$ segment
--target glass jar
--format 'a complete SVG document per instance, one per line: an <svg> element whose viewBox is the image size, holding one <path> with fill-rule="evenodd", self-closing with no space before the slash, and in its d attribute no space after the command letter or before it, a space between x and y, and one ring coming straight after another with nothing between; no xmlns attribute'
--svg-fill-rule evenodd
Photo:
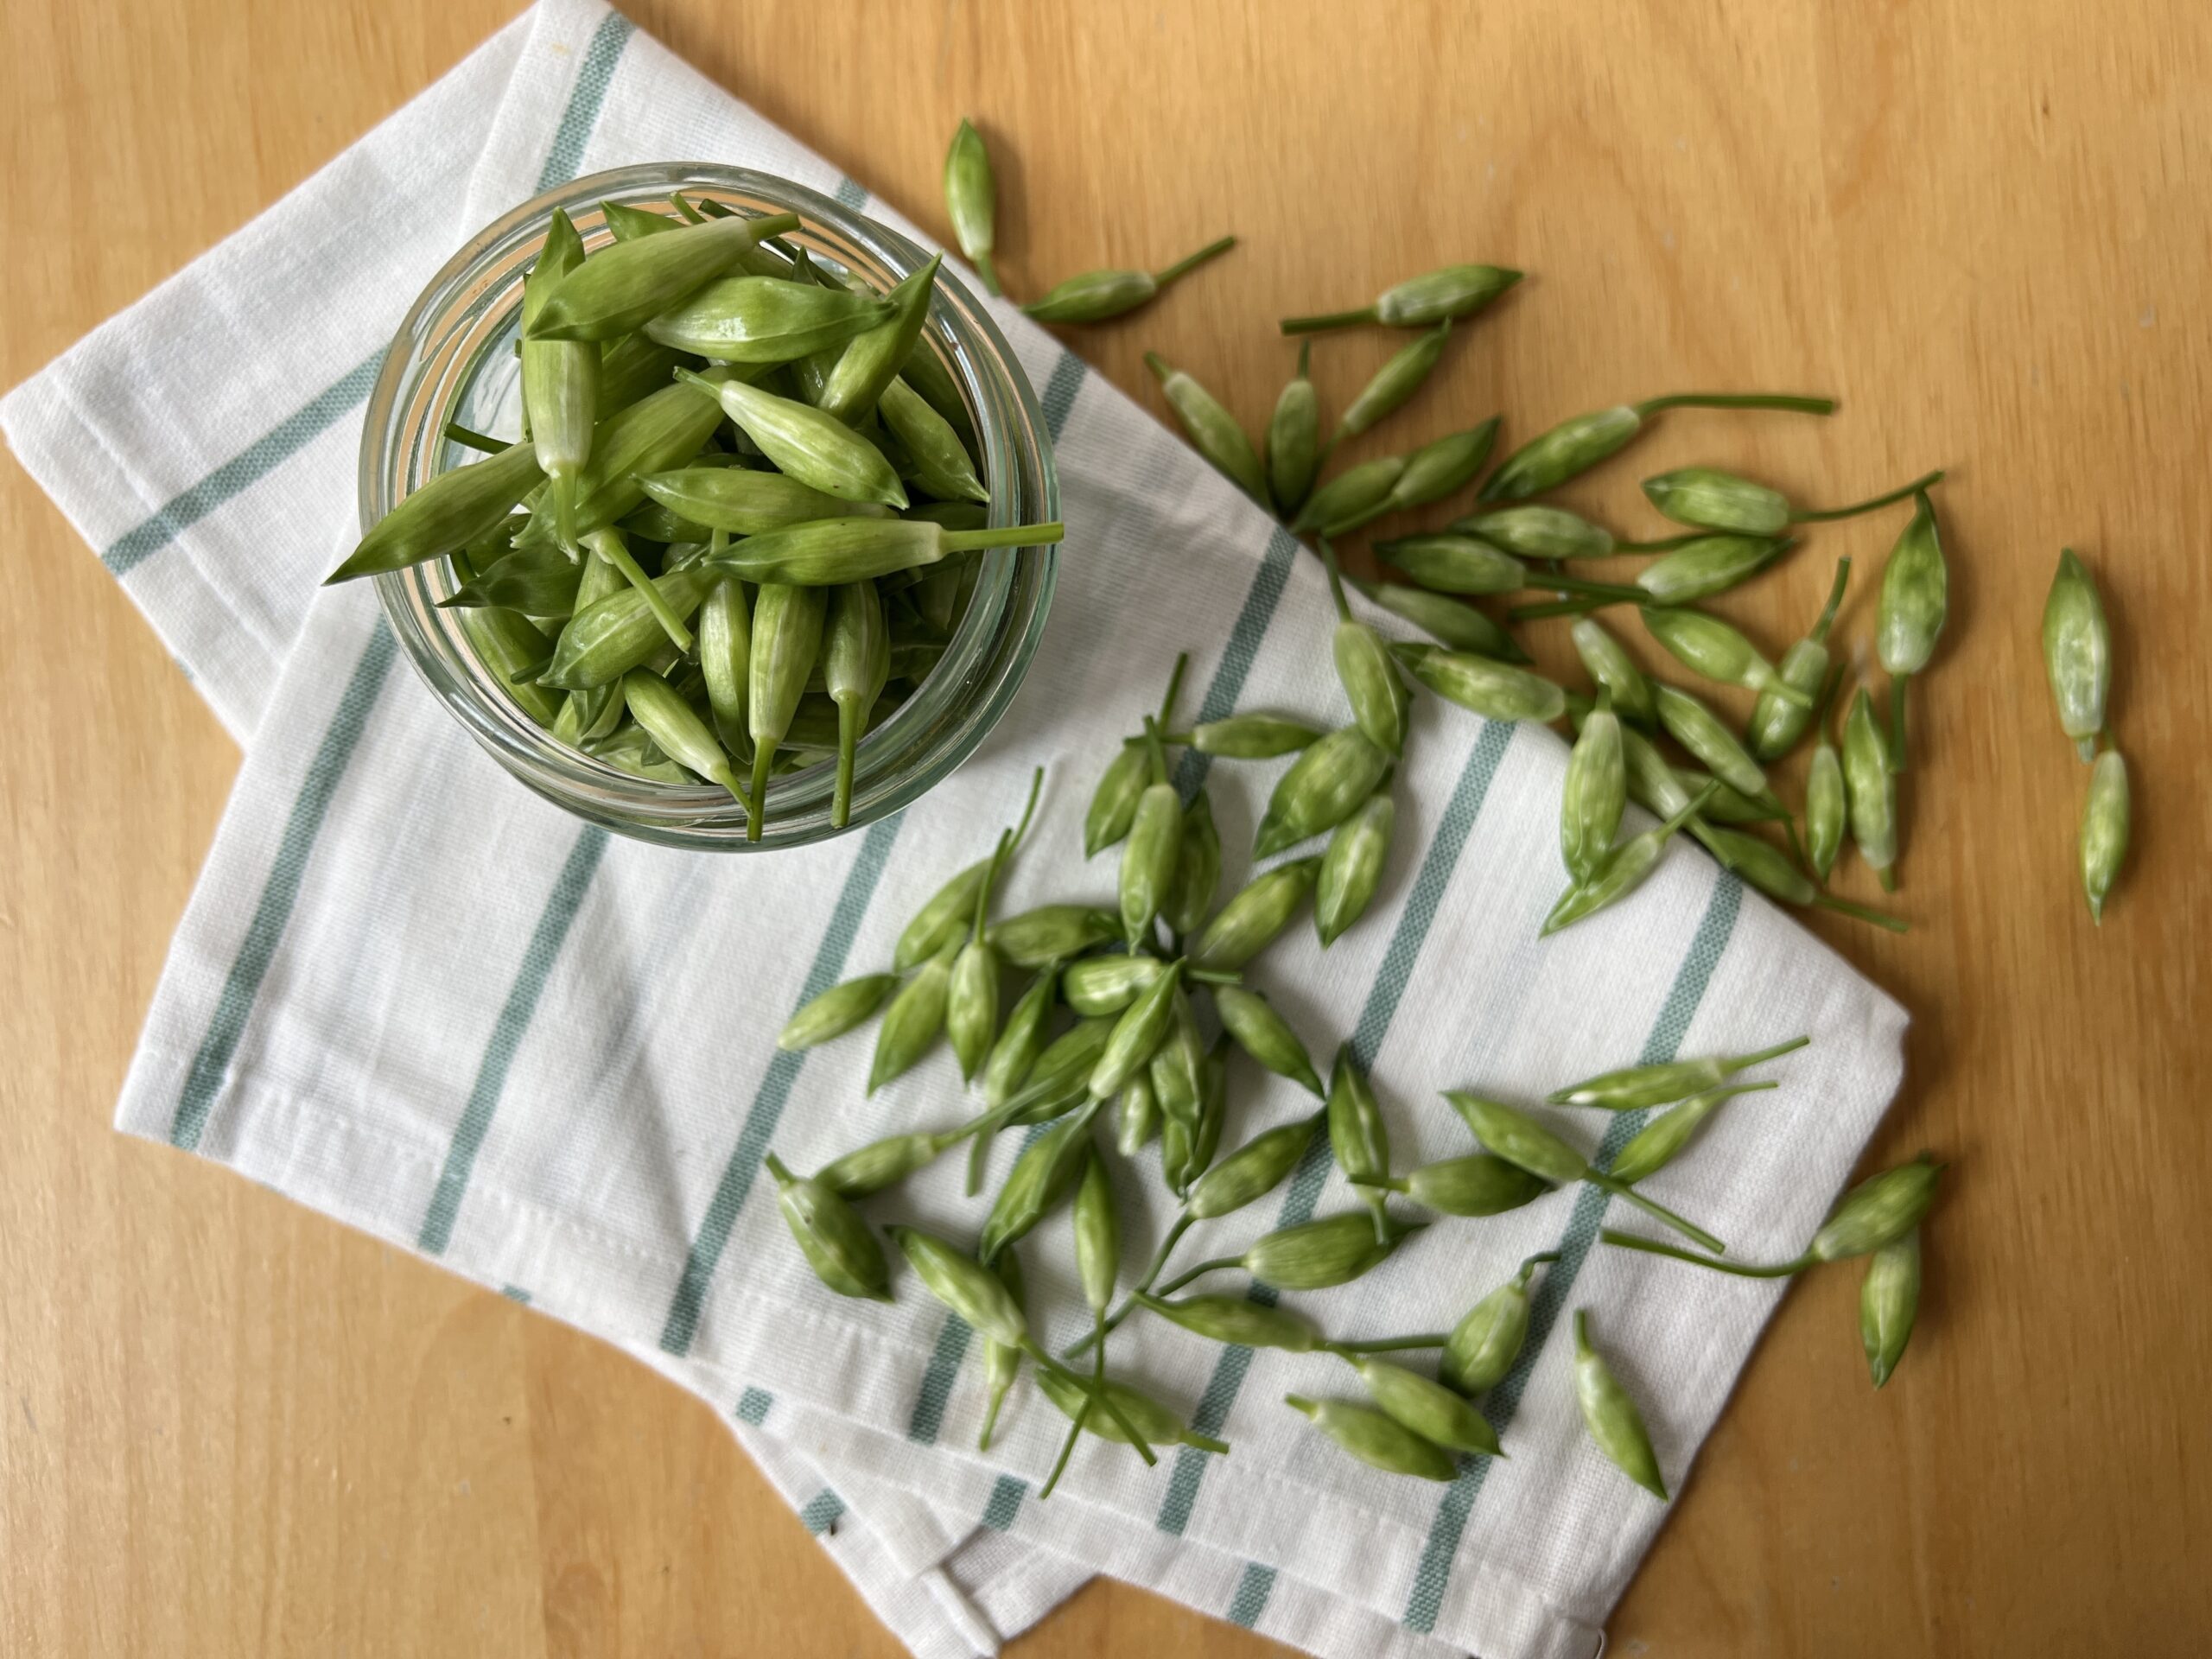
<svg viewBox="0 0 2212 1659"><path fill-rule="evenodd" d="M518 340L524 278L556 207L566 209L588 248L610 240L599 205L605 200L670 213L672 194L713 198L744 215L796 213L802 227L786 238L885 291L927 263L926 251L897 232L791 181L735 168L688 162L626 168L579 179L522 205L484 230L453 257L414 304L384 363L369 405L359 460L359 501L365 531L426 478L462 459L442 433L448 422L493 434L520 431ZM471 648L454 613L436 605L459 585L448 560L437 559L374 579L386 618L419 675L472 736L522 783L573 813L625 835L687 849L753 852L809 843L838 833L829 822L835 767L824 762L770 780L763 838L747 842L744 810L722 789L641 779L559 742L524 713ZM983 556L972 599L936 670L858 746L848 830L859 828L906 807L957 768L991 730L1016 692L1042 637L1056 575L1055 549L996 550ZM949 271L940 269L925 334L961 389L971 416L992 527L1057 520L1059 503L1050 439L1038 401L1011 349L983 308Z"/></svg>

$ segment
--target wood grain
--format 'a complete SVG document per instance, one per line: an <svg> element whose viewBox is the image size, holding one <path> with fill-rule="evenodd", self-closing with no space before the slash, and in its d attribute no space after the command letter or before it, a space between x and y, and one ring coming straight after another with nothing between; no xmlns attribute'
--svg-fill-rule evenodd
<svg viewBox="0 0 2212 1659"><path fill-rule="evenodd" d="M1503 409L1519 437L1578 409L1696 385L1833 389L1841 417L1676 416L1574 499L1638 524L1633 478L1670 464L1719 460L1815 499L1849 499L1942 463L1954 616L1942 657L1916 688L1900 940L1821 918L1815 928L1915 1010L1909 1082L1876 1152L1943 1148L1957 1178L1931 1232L1929 1298L1911 1356L1885 1394L1870 1397L1854 1339L1854 1275L1823 1274L1792 1294L1611 1629L1615 1652L1745 1655L2199 1653L2212 1643L2212 1319L2208 1127L2204 742L2212 733L2204 439L2212 422L2212 30L2183 0L1934 0L1925 4L1322 5L660 0L635 12L664 41L940 232L938 168L957 117L976 114L1001 161L1002 272L1018 292L1096 264L1157 264L1230 228L1244 245L1143 317L1082 336L1090 361L1157 409L1141 351L1188 366L1257 428L1292 360L1268 319L1350 302L1446 258L1493 258L1535 276L1455 347L1438 381L1353 454L1402 447ZM2 466L0 1118L0 1648L19 1653L871 1654L898 1650L706 1408L610 1351L188 1158L116 1137L106 1125L134 1035L238 758L181 675L37 489ZM0 11L0 380L10 384L247 219L463 55L512 10L503 0L14 0ZM2115 726L2138 780L2136 854L2101 931L2090 926L2072 874L2082 771L2057 733L2041 678L2035 622L2058 545L2070 541L2097 567L2119 633ZM1263 1651L1268 1644L1124 1587L1097 1585L1014 1647L1022 1655ZM1837 526L1728 608L1776 650L1810 620L1838 551L1877 567L1894 522ZM1361 334L1316 353L1325 402L1339 408L1393 342ZM1872 584L1861 582L1840 634L1866 640Z"/></svg>

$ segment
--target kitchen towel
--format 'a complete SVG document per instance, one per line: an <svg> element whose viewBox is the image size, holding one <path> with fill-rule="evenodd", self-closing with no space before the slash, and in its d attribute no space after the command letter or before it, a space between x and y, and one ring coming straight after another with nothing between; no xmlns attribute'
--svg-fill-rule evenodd
<svg viewBox="0 0 2212 1659"><path fill-rule="evenodd" d="M1081 861L1080 817L1095 776L1187 648L1198 716L1263 707L1338 724L1329 597L1314 560L1187 448L1008 305L997 312L1053 429L1068 532L1047 638L1009 715L966 766L895 819L771 859L684 854L609 836L538 800L480 752L401 661L368 586L318 587L357 535L354 474L363 403L403 311L459 245L516 203L573 176L639 162L709 159L779 174L914 228L594 0L546 0L283 200L10 394L0 409L9 443L140 607L246 753L232 798L168 957L117 1112L119 1128L194 1152L618 1344L714 1402L884 1619L919 1655L986 1654L1103 1571L1322 1654L1581 1659L1666 1514L1583 1438L1570 1385L1571 1310L1586 1306L1678 1487L1782 1290L1593 1246L1606 1198L1575 1187L1481 1223L1438 1218L1380 1273L1297 1303L1344 1338L1438 1328L1544 1249L1525 1357L1485 1404L1513 1454L1438 1484L1379 1474L1346 1458L1281 1403L1286 1392L1357 1395L1339 1361L1214 1345L1143 1318L1116 1334L1112 1366L1234 1446L1229 1457L1164 1446L1158 1467L1087 1437L1052 1501L1035 1497L1065 1422L1025 1381L982 1455L981 1344L899 1270L894 1306L845 1301L822 1290L786 1236L760 1162L772 1148L802 1170L880 1134L955 1122L970 1109L943 1054L868 1097L865 1033L801 1056L775 1050L778 1027L813 991L881 964L915 906L1017 815L1033 766L1048 767L1039 822L1003 886L1001 914L1050 899L1113 900L1112 858ZM1536 930L1561 884L1556 823L1565 747L1547 728L1492 723L1421 697L1398 782L1399 827L1376 909L1325 954L1301 923L1252 972L1323 1064L1347 1039L1383 1099L1400 1166L1471 1148L1440 1088L1533 1103L1567 1077L1628 1062L1812 1039L1665 1176L1662 1195L1756 1260L1799 1247L1850 1169L1899 1081L1904 1014L1891 1000L1684 842L1628 903L1548 941ZM1319 1146L1279 1194L1207 1228L1179 1260L1235 1253L1262 1230L1357 1204ZM1035 1325L1055 1345L1084 1328L1062 1215L1024 1244ZM1182 781L1207 780L1237 883L1259 809L1280 766L1189 760ZM971 1237L983 1202L963 1198L957 1156L870 1209ZM1295 1086L1237 1063L1227 1143L1313 1109ZM1171 1209L1148 1153L1120 1181L1128 1255L1148 1256ZM1638 1120L1560 1113L1563 1131L1610 1157Z"/></svg>

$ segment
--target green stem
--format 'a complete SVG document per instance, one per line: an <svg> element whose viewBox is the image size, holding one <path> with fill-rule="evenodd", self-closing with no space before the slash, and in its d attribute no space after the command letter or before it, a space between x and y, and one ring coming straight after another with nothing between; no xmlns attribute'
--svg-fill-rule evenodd
<svg viewBox="0 0 2212 1659"><path fill-rule="evenodd" d="M695 225L704 222L705 215L680 192L671 192L670 199L671 203L688 223Z"/></svg>
<svg viewBox="0 0 2212 1659"><path fill-rule="evenodd" d="M1548 573L1530 579L1529 588L1565 594L1603 598L1610 601L1643 604L1651 602L1652 596L1640 586L1592 581L1560 573Z"/></svg>
<svg viewBox="0 0 2212 1659"><path fill-rule="evenodd" d="M1065 525L1057 520L1037 524L966 531L944 531L940 540L944 552L950 553L987 550L1048 545L1060 543L1065 537Z"/></svg>
<svg viewBox="0 0 2212 1659"><path fill-rule="evenodd" d="M620 532L610 526L594 531L584 539L588 546L614 566L639 594L664 633L679 651L688 655L694 648L694 638L682 620L634 558Z"/></svg>
<svg viewBox="0 0 2212 1659"><path fill-rule="evenodd" d="M1939 469L1901 487L1844 507L1814 511L1792 511L1790 521L1798 523L1827 522L1854 516L1897 502L1932 486L1944 477L1944 470Z"/></svg>
<svg viewBox="0 0 2212 1659"><path fill-rule="evenodd" d="M1156 284L1163 289L1196 268L1235 247L1237 238L1233 235L1223 237L1154 274Z"/></svg>
<svg viewBox="0 0 2212 1659"><path fill-rule="evenodd" d="M1376 321L1376 309L1371 306L1336 312L1313 315L1282 320L1280 324L1281 332L1286 335L1298 335L1357 326Z"/></svg>
<svg viewBox="0 0 2212 1659"><path fill-rule="evenodd" d="M1785 1264L1756 1265L1726 1262L1702 1255L1660 1241L1650 1240L1604 1228L1600 1232L1600 1241L1610 1245L1678 1260L1738 1276L1751 1278L1789 1277L1815 1263L1809 1255Z"/></svg>
<svg viewBox="0 0 2212 1659"><path fill-rule="evenodd" d="M1012 830L1002 830L985 871L983 880L979 885L971 929L971 943L979 944L982 942L988 911L990 893L1003 860L1008 851L1012 836Z"/></svg>
<svg viewBox="0 0 2212 1659"><path fill-rule="evenodd" d="M1179 652L1175 661L1158 716L1158 724L1164 728L1170 723L1175 704L1184 681L1189 661L1189 652Z"/></svg>
<svg viewBox="0 0 2212 1659"><path fill-rule="evenodd" d="M988 294L994 297L1001 296L1002 290L991 253L985 251L976 255L975 260L976 266Z"/></svg>
<svg viewBox="0 0 2212 1659"><path fill-rule="evenodd" d="M838 702L839 734L831 818L833 828L844 829L849 820L856 748L864 719L864 708L855 697Z"/></svg>
<svg viewBox="0 0 2212 1659"><path fill-rule="evenodd" d="M985 1124L972 1141L966 1173L964 1189L965 1195L971 1198L978 1193L987 1168L989 1151L998 1127L995 1123Z"/></svg>
<svg viewBox="0 0 2212 1659"><path fill-rule="evenodd" d="M1351 518L1334 522L1328 528L1332 534L1343 535L1356 531L1389 513L1400 510L1396 503L1387 498Z"/></svg>
<svg viewBox="0 0 2212 1659"><path fill-rule="evenodd" d="M1823 396L1785 394L1732 394L1693 391L1647 400L1632 406L1641 418L1663 410L1676 408L1773 410L1825 416L1834 412L1835 400Z"/></svg>
<svg viewBox="0 0 2212 1659"><path fill-rule="evenodd" d="M1782 701L1811 712L1815 705L1811 695L1789 683L1778 671L1774 671L1755 688L1758 691L1771 694Z"/></svg>
<svg viewBox="0 0 2212 1659"><path fill-rule="evenodd" d="M1906 706L1910 674L1902 672L1892 677L1890 690L1890 728L1886 763L1889 771L1893 775L1904 773L1906 764Z"/></svg>
<svg viewBox="0 0 2212 1659"><path fill-rule="evenodd" d="M442 434L448 440L488 454L499 454L512 446L462 425L457 421L449 421L442 429Z"/></svg>
<svg viewBox="0 0 2212 1659"><path fill-rule="evenodd" d="M1122 1323L1154 1285L1177 1243L1197 1218L1185 1213L1179 1216L1167 1230L1148 1268L1122 1305L1104 1321L1102 1332L1081 1338L1064 1351L1065 1357L1073 1357Z"/></svg>
<svg viewBox="0 0 2212 1659"><path fill-rule="evenodd" d="M1637 1192L1631 1186L1592 1169L1583 1179L1599 1188L1640 1208L1657 1220L1684 1235L1716 1255L1726 1255L1726 1243L1676 1213Z"/></svg>
<svg viewBox="0 0 2212 1659"><path fill-rule="evenodd" d="M1065 1470L1093 1405L1102 1402L1103 1392L1104 1331L1097 1312L1094 1309L1096 1348L1091 1390L1073 1419L1048 1478L1039 1491L1039 1502L1050 1497Z"/></svg>
<svg viewBox="0 0 2212 1659"><path fill-rule="evenodd" d="M1518 1278L1524 1286L1531 1277L1536 1266L1557 1262L1560 1258L1558 1251L1546 1251L1535 1254L1524 1260L1518 1272Z"/></svg>
<svg viewBox="0 0 2212 1659"><path fill-rule="evenodd" d="M1358 1355L1440 1348L1448 1344L1450 1333L1426 1333L1419 1335L1351 1342L1328 1342L1319 1344L1326 1351L1345 1358Z"/></svg>
<svg viewBox="0 0 2212 1659"><path fill-rule="evenodd" d="M1909 931L1909 924L1903 919L1878 910L1861 906L1822 892L1815 899L1815 904L1820 907L1882 927L1895 933L1904 934Z"/></svg>
<svg viewBox="0 0 2212 1659"><path fill-rule="evenodd" d="M1893 865L1883 867L1877 871L1878 880L1885 893L1894 893L1897 888L1897 879Z"/></svg>
<svg viewBox="0 0 2212 1659"><path fill-rule="evenodd" d="M1611 548L1614 553L1662 552L1674 550L1713 534L1712 531L1700 529L1656 540L1640 541L1615 540Z"/></svg>
<svg viewBox="0 0 2212 1659"><path fill-rule="evenodd" d="M1845 594L1851 567L1851 559L1847 556L1839 559L1835 575L1826 604L1808 637L1816 644L1824 644Z"/></svg>
<svg viewBox="0 0 2212 1659"><path fill-rule="evenodd" d="M1039 766L1033 769L1032 781L1023 813L1013 833L1012 842L1007 850L1009 855L1020 849L1032 823L1034 811L1039 801L1045 767Z"/></svg>
<svg viewBox="0 0 2212 1659"><path fill-rule="evenodd" d="M1310 340L1301 340L1298 362L1297 378L1303 380L1310 378L1309 370L1312 343Z"/></svg>
<svg viewBox="0 0 2212 1659"><path fill-rule="evenodd" d="M1317 536L1317 545L1324 563L1331 591L1341 620L1348 621L1353 620L1344 591L1339 564L1327 534Z"/></svg>
<svg viewBox="0 0 2212 1659"><path fill-rule="evenodd" d="M1171 1296L1196 1279L1212 1271L1237 1268L1243 1266L1243 1257L1216 1258L1197 1265L1159 1288L1156 1294L1160 1299Z"/></svg>
<svg viewBox="0 0 2212 1659"><path fill-rule="evenodd" d="M760 840L765 824L765 793L777 745L763 741L756 744L748 797L746 804L747 840L754 842Z"/></svg>
<svg viewBox="0 0 2212 1659"><path fill-rule="evenodd" d="M1616 602L1643 602L1649 597L1637 589L1637 599L1633 601L1618 601L1605 599L1566 599L1509 608L1507 620L1515 622L1560 616L1582 616Z"/></svg>
<svg viewBox="0 0 2212 1659"><path fill-rule="evenodd" d="M1791 1053L1808 1046L1812 1039L1808 1034L1796 1038L1741 1058L1731 1064L1730 1070L1732 1074Z"/></svg>
<svg viewBox="0 0 2212 1659"><path fill-rule="evenodd" d="M1147 1466L1156 1465L1157 1459L1148 1443L1111 1399L1102 1391L1094 1394L1084 1380L1055 1361L1033 1337L1025 1336L1020 1346L1041 1369L1057 1374L1084 1391L1123 1430Z"/></svg>

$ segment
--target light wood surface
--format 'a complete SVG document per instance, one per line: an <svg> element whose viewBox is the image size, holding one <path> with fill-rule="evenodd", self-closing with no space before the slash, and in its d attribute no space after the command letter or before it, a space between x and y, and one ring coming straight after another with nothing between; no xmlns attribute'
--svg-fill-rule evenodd
<svg viewBox="0 0 2212 1659"><path fill-rule="evenodd" d="M1446 259L1490 258L1534 272L1360 454L1403 447L1503 409L1512 442L1575 410L1694 385L1834 390L1841 417L1682 416L1572 499L1638 525L1634 478L1692 460L1736 465L1814 500L1853 498L1941 463L1954 612L1942 657L1916 689L1900 940L1823 918L1815 926L1914 1010L1908 1082L1875 1150L1954 1158L1911 1356L1878 1397L1857 1355L1854 1273L1821 1274L1791 1294L1611 1628L1619 1654L2183 1655L2212 1647L2212 1353L2206 742L2212 734L2212 26L2185 0L1939 0L1922 4L1369 5L664 0L632 15L709 73L940 232L939 161L957 118L976 115L999 158L1003 273L1023 293L1095 264L1159 264L1232 228L1245 245L1142 317L1081 337L1090 361L1158 409L1139 353L1159 348L1259 427L1291 362L1271 318L1348 303ZM0 1651L43 1654L894 1654L898 1649L705 1408L609 1350L188 1157L113 1135L108 1116L170 933L214 829L238 756L127 601L13 461L0 471ZM459 59L512 10L507 0L10 0L0 16L0 381L10 385L257 212ZM2090 927L2073 870L2083 770L2056 729L2036 644L2042 593L2063 542L2099 571L2118 638L2114 722L2137 779L2137 849L2101 931ZM1014 1647L1023 1656L1262 1652L1269 1644L1123 1586L1096 1584ZM1834 529L1727 609L1777 652L1815 611L1835 552L1861 559L1843 638L1864 642L1889 519ZM1336 409L1395 341L1370 332L1321 345L1316 376Z"/></svg>

